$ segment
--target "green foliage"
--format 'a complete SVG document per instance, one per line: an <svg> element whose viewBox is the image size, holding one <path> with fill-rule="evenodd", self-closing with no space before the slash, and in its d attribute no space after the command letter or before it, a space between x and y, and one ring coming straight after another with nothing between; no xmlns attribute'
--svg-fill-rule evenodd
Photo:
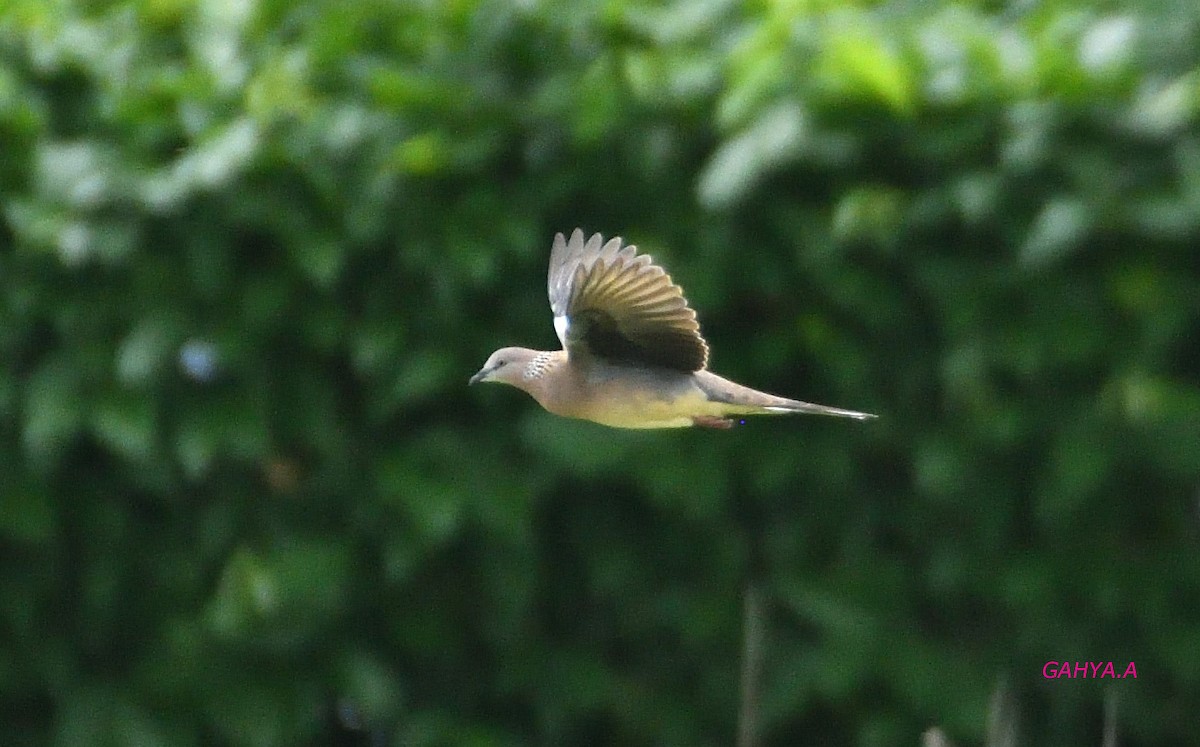
<svg viewBox="0 0 1200 747"><path fill-rule="evenodd" d="M991 693L1003 682L1020 706L1023 743L1098 743L1104 693L1115 690L1123 744L1185 744L1200 691L1196 488L1200 469L1200 277L1194 255L1200 236L1200 13L1190 7L798 2L323 2L143 0L118 4L9 0L0 14L0 531L6 560L0 573L0 719L4 744L122 745L473 744L730 744L736 729L742 593L751 580L765 590L767 613L760 731L768 744L912 745L934 723L964 745L984 741ZM770 391L879 413L871 424L807 419L763 419L731 432L624 433L551 417L515 391L464 386L493 347L554 345L542 281L551 235L577 226L630 238L669 267L700 312L718 372ZM1042 680L1046 660L1136 661L1138 681Z"/></svg>

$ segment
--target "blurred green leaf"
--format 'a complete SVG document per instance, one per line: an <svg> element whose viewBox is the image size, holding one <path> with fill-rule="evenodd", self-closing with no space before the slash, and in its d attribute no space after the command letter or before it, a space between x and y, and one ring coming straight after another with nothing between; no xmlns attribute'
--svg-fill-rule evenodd
<svg viewBox="0 0 1200 747"><path fill-rule="evenodd" d="M771 172L784 167L799 155L805 145L806 125L805 115L802 109L792 104L781 104L765 112L743 132L717 150L703 171L697 188L700 201L710 208L727 207L745 198L754 187Z"/></svg>
<svg viewBox="0 0 1200 747"><path fill-rule="evenodd" d="M73 437L79 432L84 420L83 400L77 373L66 358L56 357L45 361L30 377L25 396L22 440L25 451L33 462L42 466L49 466L66 448Z"/></svg>
<svg viewBox="0 0 1200 747"><path fill-rule="evenodd" d="M855 14L842 19L831 29L819 72L829 86L844 94L868 97L879 100L899 113L910 113L915 105L915 85L907 63L871 25L870 21Z"/></svg>
<svg viewBox="0 0 1200 747"><path fill-rule="evenodd" d="M99 441L117 453L135 462L145 462L152 456L158 432L153 403L146 397L126 394L111 396L97 403L90 417L92 429Z"/></svg>
<svg viewBox="0 0 1200 747"><path fill-rule="evenodd" d="M1047 203L1030 229L1029 235L1021 249L1018 258L1021 263L1033 269L1040 269L1059 261L1084 244L1091 222L1087 206L1080 199L1060 198Z"/></svg>

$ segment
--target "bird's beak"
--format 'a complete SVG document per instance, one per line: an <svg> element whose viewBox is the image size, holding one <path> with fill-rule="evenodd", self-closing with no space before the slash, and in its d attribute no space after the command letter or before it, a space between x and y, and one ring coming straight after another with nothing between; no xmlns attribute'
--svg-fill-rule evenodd
<svg viewBox="0 0 1200 747"><path fill-rule="evenodd" d="M469 380L468 384L473 385L480 382L485 381L487 377L494 369L485 367L472 376Z"/></svg>

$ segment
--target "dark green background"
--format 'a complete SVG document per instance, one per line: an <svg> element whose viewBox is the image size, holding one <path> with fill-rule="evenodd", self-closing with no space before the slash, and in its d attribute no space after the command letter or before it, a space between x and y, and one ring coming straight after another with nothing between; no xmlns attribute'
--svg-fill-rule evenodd
<svg viewBox="0 0 1200 747"><path fill-rule="evenodd" d="M1099 745L1107 697L1124 745L1194 744L1200 696L1200 11L1195 4L680 2L145 0L124 3L5 0L0 15L0 735L3 745L728 745L737 731L743 594L754 583L764 595L763 744L914 745L934 725L963 745L984 744L993 696L1012 702L1022 745ZM579 226L632 240L670 269L699 311L717 372L771 392L880 414L870 424L823 418L761 418L733 431L624 432L551 417L515 389L466 386L466 378L500 345L555 346L544 285L551 236ZM1044 680L1047 660L1136 662L1137 680Z"/></svg>

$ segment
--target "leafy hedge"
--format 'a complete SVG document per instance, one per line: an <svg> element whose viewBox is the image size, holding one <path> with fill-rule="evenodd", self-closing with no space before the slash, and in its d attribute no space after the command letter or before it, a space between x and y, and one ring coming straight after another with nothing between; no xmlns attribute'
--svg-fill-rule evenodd
<svg viewBox="0 0 1200 747"><path fill-rule="evenodd" d="M1200 13L1189 7L956 4L645 2L125 2L10 0L0 18L0 524L4 561L0 571L0 731L6 744L120 745L475 744L730 744L736 731L746 589L762 590L759 734L767 744L912 745L933 724L962 744L982 743L995 694L1013 703L1024 744L1097 744L1109 698L1124 745L1185 744L1200 700L1196 486L1200 467L1200 273L1195 258L1200 232ZM493 347L554 345L542 282L551 235L576 227L624 235L668 266L700 313L718 372L774 392L880 413L872 424L816 419L761 419L733 432L619 432L550 417L517 391L464 386ZM1047 660L1136 662L1138 680L1044 680Z"/></svg>

